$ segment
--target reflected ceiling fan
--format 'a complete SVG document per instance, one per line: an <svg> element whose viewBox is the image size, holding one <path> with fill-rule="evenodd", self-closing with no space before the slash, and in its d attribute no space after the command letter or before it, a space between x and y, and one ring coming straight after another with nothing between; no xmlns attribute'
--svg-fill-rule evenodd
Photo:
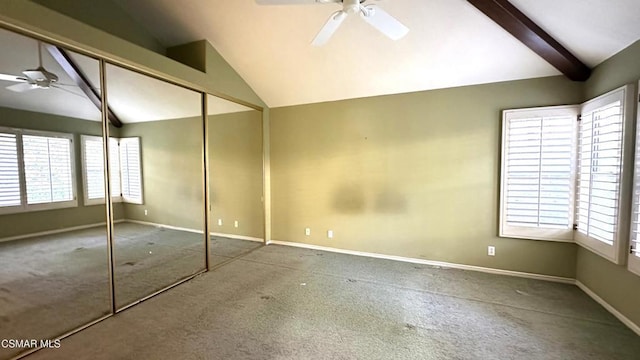
<svg viewBox="0 0 640 360"><path fill-rule="evenodd" d="M0 73L0 80L15 82L18 82L18 84L7 86L6 89L12 91L21 93L37 89L48 89L55 88L76 95L80 95L72 91L60 87L61 85L68 86L72 86L74 85L62 84L58 82L59 79L57 75L45 69L42 64L42 45L38 40L38 67L35 69L29 69L22 71L23 76L19 76Z"/></svg>
<svg viewBox="0 0 640 360"><path fill-rule="evenodd" d="M359 13L364 20L392 40L398 40L403 37L408 33L409 29L403 24L376 5L369 4L365 4L367 0L255 0L258 5L284 5L307 4L320 4L333 3L342 4L343 9L333 13L314 39L311 45L318 46L322 46L330 39L348 15Z"/></svg>

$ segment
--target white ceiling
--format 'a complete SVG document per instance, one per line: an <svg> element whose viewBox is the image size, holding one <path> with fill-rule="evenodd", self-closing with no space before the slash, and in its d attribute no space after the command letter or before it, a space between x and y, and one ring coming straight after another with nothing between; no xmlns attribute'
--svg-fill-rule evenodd
<svg viewBox="0 0 640 360"><path fill-rule="evenodd" d="M113 0L137 19L167 47L206 38L270 107L275 107L379 95L555 75L559 72L464 0L384 0L375 2L410 28L409 35L396 42L389 40L356 16L350 16L326 46L319 48L310 46L311 41L330 15L341 7L335 4L259 6L252 0L136 0ZM510 0L520 9L588 65L595 66L640 38L640 0Z"/></svg>

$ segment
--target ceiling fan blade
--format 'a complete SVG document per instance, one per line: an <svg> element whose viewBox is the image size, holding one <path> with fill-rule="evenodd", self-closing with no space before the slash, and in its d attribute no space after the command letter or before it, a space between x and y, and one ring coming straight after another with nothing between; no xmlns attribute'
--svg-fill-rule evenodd
<svg viewBox="0 0 640 360"><path fill-rule="evenodd" d="M6 87L6 89L11 91L20 93L28 91L34 89L34 86L31 84L24 82L26 83L22 83L13 85Z"/></svg>
<svg viewBox="0 0 640 360"><path fill-rule="evenodd" d="M323 27L316 36L312 42L312 46L321 46L325 44L332 36L347 17L347 13L341 10L332 14L328 20Z"/></svg>
<svg viewBox="0 0 640 360"><path fill-rule="evenodd" d="M303 5L307 4L328 3L340 3L342 0L255 0L258 5Z"/></svg>
<svg viewBox="0 0 640 360"><path fill-rule="evenodd" d="M364 11L361 13L364 20L392 40L398 40L406 35L410 30L404 25L385 11L378 7L373 5L364 6Z"/></svg>
<svg viewBox="0 0 640 360"><path fill-rule="evenodd" d="M27 79L23 77L13 75L5 74L0 74L0 80L18 82L27 82Z"/></svg>

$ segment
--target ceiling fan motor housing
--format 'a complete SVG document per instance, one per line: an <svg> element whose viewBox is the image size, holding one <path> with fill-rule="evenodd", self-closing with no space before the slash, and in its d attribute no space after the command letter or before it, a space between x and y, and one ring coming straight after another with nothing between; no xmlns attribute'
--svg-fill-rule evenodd
<svg viewBox="0 0 640 360"><path fill-rule="evenodd" d="M360 12L361 4L360 6L361 1L359 0L343 0L343 11L349 14L354 14Z"/></svg>

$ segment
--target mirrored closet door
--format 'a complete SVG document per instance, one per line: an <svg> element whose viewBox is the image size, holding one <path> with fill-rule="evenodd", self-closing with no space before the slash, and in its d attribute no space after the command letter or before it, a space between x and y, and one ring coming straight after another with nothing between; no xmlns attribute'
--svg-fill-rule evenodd
<svg viewBox="0 0 640 360"><path fill-rule="evenodd" d="M203 156L204 142L201 94L115 65L107 64L105 73L108 104L119 123L109 126L109 161L114 218L113 247L116 306L120 309L157 292L187 277L205 269L204 212L204 171Z"/></svg>
<svg viewBox="0 0 640 360"><path fill-rule="evenodd" d="M8 51L0 52L0 327L3 339L52 339L111 313L111 303L105 197L103 139L100 105L99 61L58 46L0 29L0 46ZM0 359L9 358L23 352L24 348L0 348Z"/></svg>
<svg viewBox="0 0 640 360"><path fill-rule="evenodd" d="M210 207L210 266L215 267L263 245L264 241L263 166L263 147L262 112L212 95L207 95L207 128L208 144L207 148L209 173L208 179Z"/></svg>

